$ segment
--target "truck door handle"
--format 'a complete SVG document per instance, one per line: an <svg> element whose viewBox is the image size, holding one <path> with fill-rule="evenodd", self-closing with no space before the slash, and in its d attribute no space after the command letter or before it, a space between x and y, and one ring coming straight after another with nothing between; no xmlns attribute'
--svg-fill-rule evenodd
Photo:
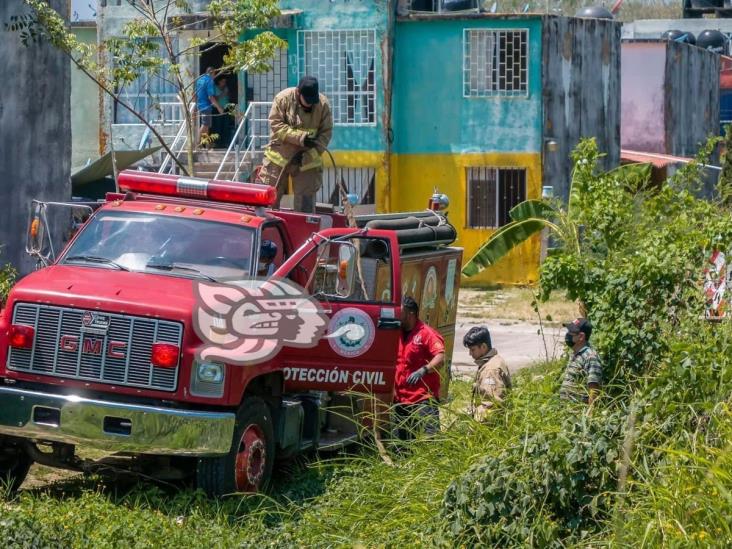
<svg viewBox="0 0 732 549"><path fill-rule="evenodd" d="M387 329L392 330L401 328L401 321L397 319L391 319L379 318L377 327L381 329Z"/></svg>

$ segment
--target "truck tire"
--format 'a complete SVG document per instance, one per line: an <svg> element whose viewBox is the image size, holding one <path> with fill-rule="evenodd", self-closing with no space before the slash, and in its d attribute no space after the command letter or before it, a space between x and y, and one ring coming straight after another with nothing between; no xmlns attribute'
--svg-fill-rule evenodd
<svg viewBox="0 0 732 549"><path fill-rule="evenodd" d="M196 471L197 487L203 490L208 496L216 497L237 492L265 492L271 479L275 455L275 444L272 417L269 407L262 399L255 397L248 397L237 412L237 416L231 450L227 455L213 458L199 458Z"/></svg>
<svg viewBox="0 0 732 549"><path fill-rule="evenodd" d="M0 438L0 489L8 487L12 493L17 490L24 481L33 462L27 454L21 447Z"/></svg>

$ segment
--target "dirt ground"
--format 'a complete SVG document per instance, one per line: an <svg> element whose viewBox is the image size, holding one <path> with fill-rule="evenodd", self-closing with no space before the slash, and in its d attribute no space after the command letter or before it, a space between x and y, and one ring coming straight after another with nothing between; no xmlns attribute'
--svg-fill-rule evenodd
<svg viewBox="0 0 732 549"><path fill-rule="evenodd" d="M475 371L475 366L467 351L462 345L462 340L466 332L475 325L485 324L490 329L493 345L506 361L512 372L537 362L558 357L563 351L563 336L561 324L574 318L578 315L576 304L562 296L554 296L547 302L539 305L539 314L533 309L534 292L529 288L461 289L456 329L455 345L453 355L453 373L460 377L469 375Z"/></svg>

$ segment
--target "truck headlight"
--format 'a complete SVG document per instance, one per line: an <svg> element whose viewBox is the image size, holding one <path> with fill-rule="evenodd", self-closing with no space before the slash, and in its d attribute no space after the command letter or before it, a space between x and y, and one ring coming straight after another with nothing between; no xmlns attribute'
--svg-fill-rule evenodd
<svg viewBox="0 0 732 549"><path fill-rule="evenodd" d="M224 378L224 364L209 362L199 363L197 369L197 376L199 381L207 383L221 383Z"/></svg>
<svg viewBox="0 0 732 549"><path fill-rule="evenodd" d="M224 364L215 362L194 362L191 373L190 388L190 393L195 396L211 398L218 398L223 397L226 368Z"/></svg>

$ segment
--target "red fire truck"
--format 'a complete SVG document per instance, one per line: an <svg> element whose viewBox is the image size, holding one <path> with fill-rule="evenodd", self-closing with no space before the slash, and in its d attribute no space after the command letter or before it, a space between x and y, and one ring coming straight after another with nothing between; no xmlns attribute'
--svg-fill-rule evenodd
<svg viewBox="0 0 732 549"><path fill-rule="evenodd" d="M308 450L336 449L360 437L371 398L391 402L403 295L414 296L421 304L421 318L443 333L451 357L462 249L450 247L456 233L440 210L348 217L325 209L313 215L269 209L275 197L272 187L129 171L119 175L120 191L93 205L57 258L46 252L52 227L49 204L34 202L29 229L29 251L48 264L18 282L0 309L0 475L18 488L33 462L87 472L100 464L78 457L76 446L105 450L105 461L167 479L195 474L196 485L212 495L266 488L275 461ZM263 275L301 289L305 295L293 297L291 310L272 309L272 294L256 294L232 322L245 324L240 333L260 333L274 340L295 341L302 299L318 305L323 327L311 345L275 345L268 356L248 364L237 362L236 348L216 323L201 327L207 292L218 295L217 305L238 306L227 292L236 290L222 281L247 280ZM201 353L206 328L222 339L222 352ZM450 364L448 360L442 371L446 386Z"/></svg>

